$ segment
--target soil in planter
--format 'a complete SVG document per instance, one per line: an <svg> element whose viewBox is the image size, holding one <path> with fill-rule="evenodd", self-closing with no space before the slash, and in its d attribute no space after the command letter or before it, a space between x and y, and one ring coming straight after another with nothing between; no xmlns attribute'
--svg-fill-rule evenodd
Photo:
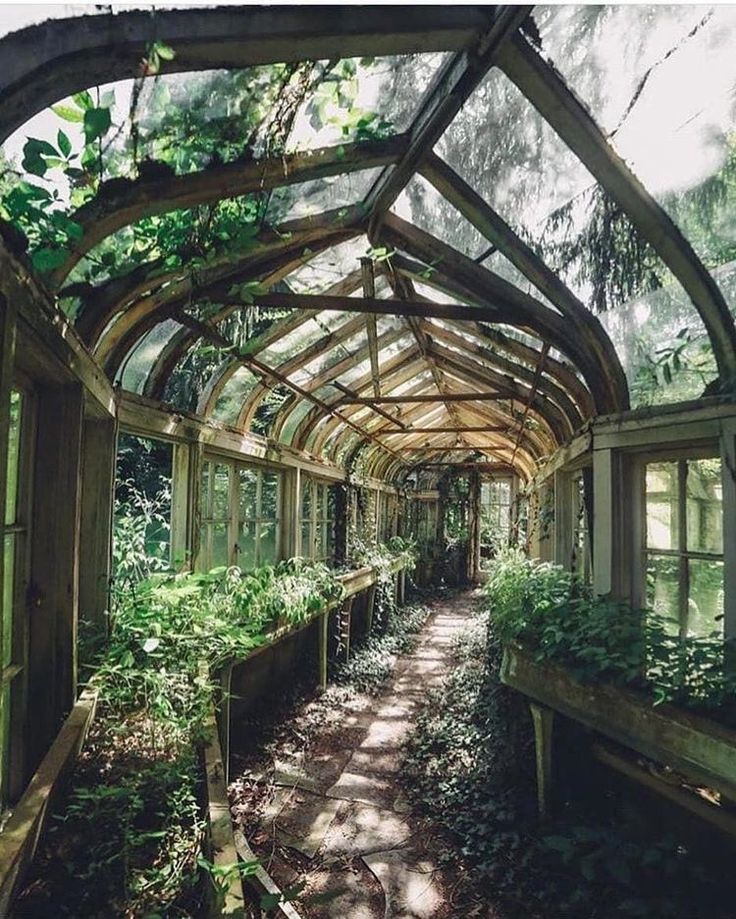
<svg viewBox="0 0 736 919"><path fill-rule="evenodd" d="M169 751L153 758L146 742L150 735L145 724L133 721L112 731L103 715L92 724L88 741L71 778L70 791L56 805L32 868L32 873L14 906L14 919L44 919L63 915L76 919L130 918L161 914L170 917L194 917L202 915L204 886L200 881L197 863L204 826L199 771L194 754Z"/></svg>

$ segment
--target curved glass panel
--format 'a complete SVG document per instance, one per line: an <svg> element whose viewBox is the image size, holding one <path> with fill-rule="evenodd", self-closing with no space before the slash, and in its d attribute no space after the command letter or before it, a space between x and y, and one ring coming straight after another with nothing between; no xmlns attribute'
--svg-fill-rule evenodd
<svg viewBox="0 0 736 919"><path fill-rule="evenodd" d="M705 6L614 5L602 7L544 7L535 9L544 51L580 98L585 102L613 145L642 182L679 225L709 268L733 259L736 254L736 196L733 191L736 174L736 60L732 51L736 42L736 9L733 5Z"/></svg>
<svg viewBox="0 0 736 919"><path fill-rule="evenodd" d="M258 382L257 378L245 367L241 367L231 378L225 386L216 403L212 416L214 420L231 424L236 421L241 408L250 391Z"/></svg>
<svg viewBox="0 0 736 919"><path fill-rule="evenodd" d="M181 324L171 319L167 319L150 330L142 339L135 349L129 355L118 374L117 380L123 388L136 393L142 393L148 373L164 348L175 334L184 328Z"/></svg>
<svg viewBox="0 0 736 919"><path fill-rule="evenodd" d="M391 212L453 247L470 258L476 259L490 248L490 243L472 224L423 177L414 175L392 207Z"/></svg>
<svg viewBox="0 0 736 919"><path fill-rule="evenodd" d="M272 192L266 215L268 223L277 224L294 219L317 215L324 212L359 204L371 187L381 171L381 166L282 187Z"/></svg>

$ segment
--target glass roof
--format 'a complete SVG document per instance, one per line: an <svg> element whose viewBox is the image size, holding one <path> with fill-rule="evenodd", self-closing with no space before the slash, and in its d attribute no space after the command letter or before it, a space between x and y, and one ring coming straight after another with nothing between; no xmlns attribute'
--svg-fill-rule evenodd
<svg viewBox="0 0 736 919"><path fill-rule="evenodd" d="M614 5L603 7L543 7L534 9L544 51L582 99L618 151L649 190L677 221L707 265L718 264L733 257L736 234L731 176L734 169L734 133L736 129L736 9L733 5L705 6Z"/></svg>
<svg viewBox="0 0 736 919"><path fill-rule="evenodd" d="M317 215L324 212L360 203L375 181L381 171L381 166L283 187L275 190L271 195L266 215L268 222L278 224L294 219Z"/></svg>
<svg viewBox="0 0 736 919"><path fill-rule="evenodd" d="M184 328L181 324L171 319L167 319L149 331L127 358L118 374L117 382L130 391L138 393L142 393L149 371L167 344L176 333Z"/></svg>
<svg viewBox="0 0 736 919"><path fill-rule="evenodd" d="M224 423L233 424L236 420L247 396L252 389L259 381L246 367L241 367L233 375L223 389L217 401L212 414L213 419Z"/></svg>
<svg viewBox="0 0 736 919"><path fill-rule="evenodd" d="M397 215L422 229L471 258L475 259L489 249L490 244L478 230L423 177L415 174L390 210Z"/></svg>
<svg viewBox="0 0 736 919"><path fill-rule="evenodd" d="M312 293L321 292L360 268L360 258L366 255L371 248L366 236L358 236L317 254L307 263L289 274L287 280L288 285L295 293Z"/></svg>

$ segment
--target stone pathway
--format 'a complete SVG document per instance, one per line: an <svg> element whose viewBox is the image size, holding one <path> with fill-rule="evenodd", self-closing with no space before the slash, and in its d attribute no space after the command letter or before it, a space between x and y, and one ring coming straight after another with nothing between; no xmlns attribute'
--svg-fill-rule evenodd
<svg viewBox="0 0 736 919"><path fill-rule="evenodd" d="M311 919L440 919L450 916L436 866L424 859L400 781L401 749L428 691L441 682L449 667L452 638L462 630L471 616L472 593L466 593L431 603L432 611L414 651L399 660L389 683L370 710L347 711L340 721L343 743L326 755L294 756L274 764L275 792L260 822L274 828L276 841L306 858L307 895L320 894L320 906L313 902L302 912L299 899L295 904L297 911ZM270 869L281 886L293 884L298 876L275 857ZM372 885L360 878L368 868ZM383 903L377 895L376 879L383 892Z"/></svg>

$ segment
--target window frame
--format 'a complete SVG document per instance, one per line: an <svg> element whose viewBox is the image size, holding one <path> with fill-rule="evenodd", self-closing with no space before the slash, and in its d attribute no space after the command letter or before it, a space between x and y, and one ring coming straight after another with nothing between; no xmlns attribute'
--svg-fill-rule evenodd
<svg viewBox="0 0 736 919"><path fill-rule="evenodd" d="M37 424L37 398L31 382L17 370L8 393L10 399L14 390L22 395L18 441L15 516L13 523L6 522L3 508L3 565L5 540L11 534L14 543L11 626L10 632L11 654L9 663L0 667L0 692L7 695L8 712L0 729L0 813L21 795L25 781L24 743L25 701L28 689L28 657L29 649L28 596L31 560L33 474ZM4 628L4 607L0 627ZM7 727L7 737L2 737ZM9 472L6 462L6 478ZM3 590L7 589L3 578Z"/></svg>
<svg viewBox="0 0 736 919"><path fill-rule="evenodd" d="M254 523L254 541L253 564L244 570L249 570L271 562L275 563L281 559L283 550L284 490L284 479L283 470L277 467L242 461L219 454L207 452L202 458L199 479L197 570L210 570L213 566L214 526L225 524L228 548L225 566L240 565L242 524ZM248 470L256 474L255 516L242 516L241 511L240 470ZM216 470L219 465L227 469L227 513L224 517L215 514L215 490ZM263 478L266 474L276 476L275 518L262 514ZM273 523L275 527L275 544L273 558L265 562L262 552L261 530L264 523ZM205 474L207 478L207 497L204 497Z"/></svg>
<svg viewBox="0 0 736 919"><path fill-rule="evenodd" d="M633 596L638 608L647 609L647 562L652 557L677 559L678 571L678 609L672 612L672 617L678 624L679 637L683 639L688 637L690 585L689 560L719 561L723 566L724 616L724 636L726 632L726 612L728 608L726 558L727 553L725 527L723 534L723 548L720 554L687 549L687 462L706 459L718 459L721 463L722 519L725 523L728 507L724 456L718 442L696 446L664 448L642 452L636 455L633 480L636 487L638 514L633 555L634 583ZM677 464L678 549L668 550L647 547L647 490L646 479L647 467L656 463L670 463Z"/></svg>

